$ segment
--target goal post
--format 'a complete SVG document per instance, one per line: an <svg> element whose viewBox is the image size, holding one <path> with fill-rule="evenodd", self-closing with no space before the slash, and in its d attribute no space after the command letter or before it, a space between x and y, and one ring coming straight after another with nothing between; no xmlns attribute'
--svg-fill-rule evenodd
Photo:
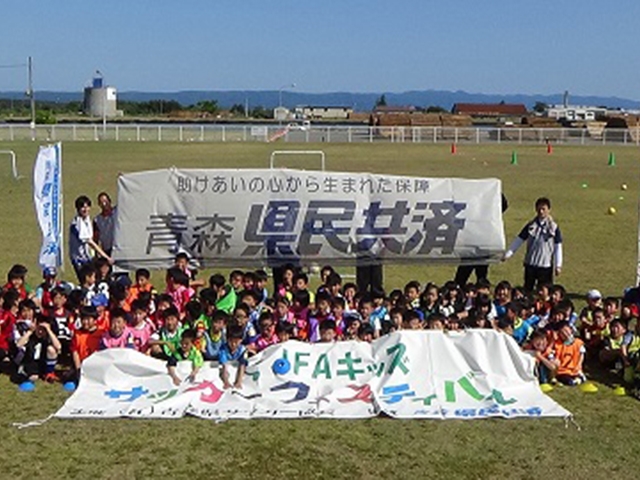
<svg viewBox="0 0 640 480"><path fill-rule="evenodd" d="M9 155L11 159L12 171L14 179L18 180L19 176L17 168L17 157L14 151L12 150L0 150L0 154Z"/></svg>

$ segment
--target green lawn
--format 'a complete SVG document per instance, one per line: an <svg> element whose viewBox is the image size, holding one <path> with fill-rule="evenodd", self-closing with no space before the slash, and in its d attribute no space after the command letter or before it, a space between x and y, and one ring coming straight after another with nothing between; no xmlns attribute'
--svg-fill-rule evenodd
<svg viewBox="0 0 640 480"><path fill-rule="evenodd" d="M31 477L118 478L165 476L176 478L243 477L254 474L270 477L290 477L533 478L551 474L573 478L636 477L640 467L640 435L634 430L640 419L640 405L634 399L614 397L608 387L601 385L600 392L590 395L566 388L552 392L553 397L574 413L582 431L559 420L403 421L380 418L363 421L234 421L220 424L189 418L176 421L50 420L45 426L17 431L9 423L42 418L54 412L66 398L59 385L39 385L35 393L21 393L3 376L0 380L0 439L0 463L7 478ZM553 155L547 155L544 146L517 146L519 165L510 165L512 146L459 146L457 155L451 156L448 145L235 144L121 143L64 143L63 148L65 215L68 222L73 216L73 201L80 193L95 196L101 189L114 193L117 173L167 167L268 167L269 154L276 149L323 149L327 154L327 169L428 176L499 177L511 205L505 217L507 243L533 214L533 201L540 196L551 197L554 217L562 228L565 240L565 269L559 280L571 293L582 294L590 288L598 288L606 295L618 295L636 280L639 149L632 147L555 147ZM0 243L6 252L0 256L0 275L15 263L23 263L31 269L30 284L38 283L37 260L40 238L32 205L31 170L38 146L31 143L0 143L0 149L15 149L22 178L14 182L7 162L0 166ZM453 275L454 268L424 266L386 267L386 288L398 288L411 279L441 283ZM494 282L504 278L519 284L522 274L520 251L512 261L492 267L489 275ZM311 162L289 158L286 166L310 168ZM617 167L606 166L610 150L616 153ZM611 205L617 209L617 215L606 214Z"/></svg>

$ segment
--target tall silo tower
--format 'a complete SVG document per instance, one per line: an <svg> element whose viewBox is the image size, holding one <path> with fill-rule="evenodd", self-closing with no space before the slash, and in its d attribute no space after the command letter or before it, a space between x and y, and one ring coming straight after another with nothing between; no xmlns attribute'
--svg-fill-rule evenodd
<svg viewBox="0 0 640 480"><path fill-rule="evenodd" d="M103 76L100 71L96 71L96 73L92 80L91 85L84 89L84 111L86 115L97 117L115 117L117 114L117 92L115 87L105 85Z"/></svg>

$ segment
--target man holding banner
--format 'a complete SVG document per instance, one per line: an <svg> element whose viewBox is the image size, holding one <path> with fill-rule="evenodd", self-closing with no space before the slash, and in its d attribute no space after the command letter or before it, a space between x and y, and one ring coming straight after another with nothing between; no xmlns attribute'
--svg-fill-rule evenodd
<svg viewBox="0 0 640 480"><path fill-rule="evenodd" d="M542 197L537 199L535 205L536 217L525 225L504 255L503 260L511 258L521 245L526 242L526 251L524 261L524 288L529 293L541 285L553 283L554 274L560 275L563 261L562 234L558 226L550 215L551 203L548 198Z"/></svg>
<svg viewBox="0 0 640 480"><path fill-rule="evenodd" d="M70 226L69 247L70 259L79 280L81 282L80 272L83 266L91 262L93 258L91 249L109 261L109 263L114 263L111 258L94 240L93 226L90 216L91 201L88 197L83 195L77 198L75 202L76 214Z"/></svg>

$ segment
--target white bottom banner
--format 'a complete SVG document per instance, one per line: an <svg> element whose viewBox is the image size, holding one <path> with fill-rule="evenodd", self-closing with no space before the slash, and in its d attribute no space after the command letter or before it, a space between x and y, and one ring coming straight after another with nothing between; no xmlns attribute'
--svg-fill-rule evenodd
<svg viewBox="0 0 640 480"><path fill-rule="evenodd" d="M327 344L309 344L293 341L271 347L250 359L241 389L224 390L217 363L205 363L194 381L175 386L168 374L165 363L128 349L111 349L94 354L85 361L78 389L54 416L61 418L178 418L188 415L217 420L236 418L368 418L383 414L396 418L469 419L496 417L569 417L571 413L541 392L534 374L534 359L523 353L511 337L492 330L472 330L461 333L447 333L432 331L401 331L382 337L371 344L362 342L342 342ZM183 379L189 375L192 366L187 362L180 362L177 374ZM231 368L230 378L235 379L235 369Z"/></svg>

